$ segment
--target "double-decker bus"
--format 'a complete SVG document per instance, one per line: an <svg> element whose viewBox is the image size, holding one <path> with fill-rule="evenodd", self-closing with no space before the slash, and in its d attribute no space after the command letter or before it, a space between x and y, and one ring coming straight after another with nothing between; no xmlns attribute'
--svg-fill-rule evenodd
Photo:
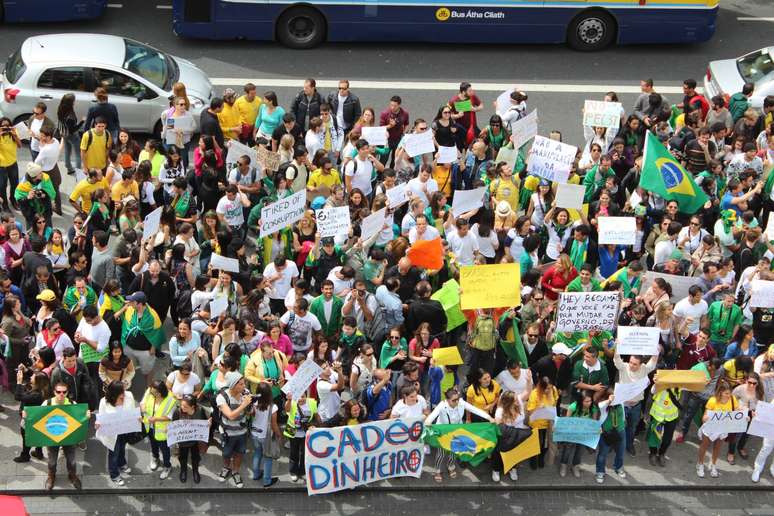
<svg viewBox="0 0 774 516"><path fill-rule="evenodd" d="M100 17L106 9L107 0L0 0L0 21L11 23L24 23L57 22L91 19Z"/></svg>

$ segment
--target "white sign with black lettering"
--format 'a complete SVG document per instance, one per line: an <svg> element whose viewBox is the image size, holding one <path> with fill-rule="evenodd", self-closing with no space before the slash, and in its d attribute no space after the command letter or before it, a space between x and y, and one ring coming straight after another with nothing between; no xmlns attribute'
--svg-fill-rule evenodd
<svg viewBox="0 0 774 516"><path fill-rule="evenodd" d="M305 213L306 193L304 189L292 195L277 201L262 208L261 213L260 238L262 238L286 227L301 219Z"/></svg>
<svg viewBox="0 0 774 516"><path fill-rule="evenodd" d="M577 147L569 145L547 138L537 135L534 139L530 155L528 161L528 172L548 180L560 183L566 183L577 153Z"/></svg>
<svg viewBox="0 0 774 516"><path fill-rule="evenodd" d="M617 350L620 355L643 355L647 356L659 354L659 349L660 329L655 327L618 326L617 331L618 340L617 345Z"/></svg>
<svg viewBox="0 0 774 516"><path fill-rule="evenodd" d="M560 294L559 305L556 316L556 332L570 332L596 330L613 330L616 324L619 307L619 292L564 292Z"/></svg>
<svg viewBox="0 0 774 516"><path fill-rule="evenodd" d="M348 234L351 222L349 208L347 205L341 207L325 208L316 211L316 222L318 231L322 238L331 237L341 234Z"/></svg>
<svg viewBox="0 0 774 516"><path fill-rule="evenodd" d="M178 419L180 420L170 422L167 427L167 444L170 446L180 442L209 442L209 431L210 425L208 420L194 419Z"/></svg>
<svg viewBox="0 0 774 516"><path fill-rule="evenodd" d="M635 217L619 217L601 216L597 218L599 239L598 243L602 245L612 244L615 245L634 245L636 241L637 230Z"/></svg>

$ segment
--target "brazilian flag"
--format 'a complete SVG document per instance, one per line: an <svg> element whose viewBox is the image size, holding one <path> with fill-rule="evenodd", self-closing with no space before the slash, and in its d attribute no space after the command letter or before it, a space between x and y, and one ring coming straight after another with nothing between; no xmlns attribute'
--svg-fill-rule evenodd
<svg viewBox="0 0 774 516"><path fill-rule="evenodd" d="M435 424L426 426L423 436L424 443L436 448L441 448L451 452L462 462L467 462L474 466L478 465L491 455L496 445L500 432L498 426L492 423L471 423L469 424Z"/></svg>
<svg viewBox="0 0 774 516"><path fill-rule="evenodd" d="M640 182L640 186L644 189L654 193L665 199L679 201L679 211L688 214L692 214L699 210L710 198L695 183L692 174L685 169L658 140L653 133L647 131Z"/></svg>
<svg viewBox="0 0 774 516"><path fill-rule="evenodd" d="M25 407L26 414L25 427L25 445L30 447L47 446L61 446L74 445L86 440L88 431L87 404L70 404L64 405L30 406Z"/></svg>

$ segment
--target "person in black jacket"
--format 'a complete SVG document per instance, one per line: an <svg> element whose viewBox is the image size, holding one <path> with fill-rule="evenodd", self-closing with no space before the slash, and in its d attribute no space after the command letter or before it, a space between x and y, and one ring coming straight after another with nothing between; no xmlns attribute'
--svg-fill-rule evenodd
<svg viewBox="0 0 774 516"><path fill-rule="evenodd" d="M148 300L148 305L152 307L159 317L163 325L170 307L174 301L175 295L175 286L174 282L168 273L161 270L161 263L157 260L153 260L149 262L148 270L135 277L129 288L129 292L143 292Z"/></svg>
<svg viewBox="0 0 774 516"><path fill-rule="evenodd" d="M83 126L85 130L91 129L95 124L97 118L104 118L107 124L107 130L110 134L113 142L117 142L120 125L119 117L117 109L115 105L108 102L108 97L107 90L102 87L98 87L95 91L95 95L97 103L89 108L85 121Z"/></svg>
<svg viewBox="0 0 774 516"><path fill-rule="evenodd" d="M359 98L350 91L349 80L340 80L338 86L338 93L331 93L328 97L328 103L331 107L332 114L345 135L349 133L362 114L362 111ZM342 106L341 111L341 118L339 118L339 113L340 105Z"/></svg>
<svg viewBox="0 0 774 516"><path fill-rule="evenodd" d="M320 116L320 107L323 102L323 98L317 90L315 79L309 78L304 81L303 90L296 96L291 105L290 110L296 117L296 122L304 131L309 127L309 122L312 118Z"/></svg>
<svg viewBox="0 0 774 516"><path fill-rule="evenodd" d="M62 353L62 359L51 372L51 384L54 385L61 382L68 386L68 397L72 403L87 403L90 409L96 409L98 395L96 386L89 375L87 367L81 360L77 358L77 351L73 348L66 348Z"/></svg>
<svg viewBox="0 0 774 516"><path fill-rule="evenodd" d="M533 382L536 383L544 376L548 377L551 381L559 390L563 390L568 387L571 381L572 371L572 361L569 357L571 353L570 347L562 343L556 343L551 349L551 354L546 355L530 366L533 376Z"/></svg>
<svg viewBox="0 0 774 516"><path fill-rule="evenodd" d="M447 324L446 314L442 305L439 301L431 300L432 290L429 281L423 280L417 284L415 291L416 293L416 299L410 303L406 316L405 321L406 334L413 335L421 323L426 322L430 323L431 334L431 338L439 338L443 343L443 338Z"/></svg>
<svg viewBox="0 0 774 516"><path fill-rule="evenodd" d="M569 239L564 248L563 253L567 254L572 260L576 250L581 250L585 247L585 257L583 260L584 263L589 263L595 270L598 264L598 253L597 244L595 240L591 238L591 230L587 225L582 224L573 228L573 237ZM578 266L573 260L573 265Z"/></svg>
<svg viewBox="0 0 774 516"><path fill-rule="evenodd" d="M82 169L80 153L80 138L79 131L82 124L79 120L74 110L75 95L71 93L66 93L61 100L57 112L57 129L61 138L64 143L64 149L65 165L68 175L73 175L76 169ZM71 156L74 154L75 160L75 166L72 165Z"/></svg>
<svg viewBox="0 0 774 516"><path fill-rule="evenodd" d="M44 400L50 398L50 384L48 376L43 372L32 372L30 376L25 368L19 368L17 372L17 381L14 399L20 402L19 411L21 416L26 406L40 406ZM31 452L31 448L24 443L25 435L24 427L25 423L23 416L20 421L20 431L22 439L22 450L19 456L14 457L13 461L17 463L29 462L32 455L39 460L43 460L43 453L41 448L37 447L34 452ZM28 382L24 382L25 376L28 376Z"/></svg>
<svg viewBox="0 0 774 516"><path fill-rule="evenodd" d="M214 97L213 98L208 109L202 111L200 117L200 134L203 136L211 136L216 142L220 149L224 149L224 136L218 119L218 115L223 109L224 102L222 98Z"/></svg>

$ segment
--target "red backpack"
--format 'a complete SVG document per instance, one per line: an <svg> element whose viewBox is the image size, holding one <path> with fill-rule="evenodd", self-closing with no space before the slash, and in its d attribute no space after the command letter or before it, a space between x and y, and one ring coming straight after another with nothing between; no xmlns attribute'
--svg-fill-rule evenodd
<svg viewBox="0 0 774 516"><path fill-rule="evenodd" d="M702 120L706 119L706 117L710 109L710 105L708 101L704 96L700 94L696 94L689 100L689 104L692 106L699 102L702 115Z"/></svg>

